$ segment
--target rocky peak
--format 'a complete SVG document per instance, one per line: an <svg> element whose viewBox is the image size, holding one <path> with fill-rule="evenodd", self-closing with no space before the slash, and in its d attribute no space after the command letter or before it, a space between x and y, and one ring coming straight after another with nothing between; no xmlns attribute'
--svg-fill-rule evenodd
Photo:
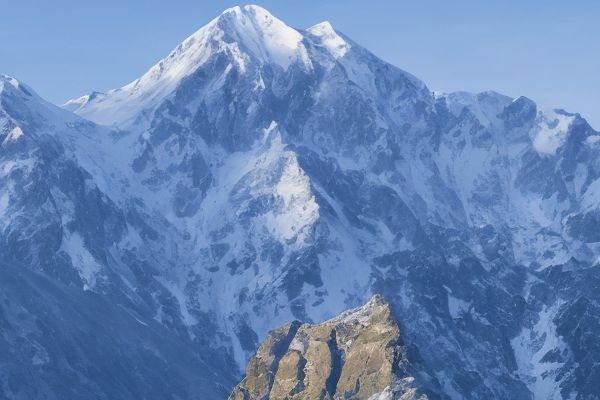
<svg viewBox="0 0 600 400"><path fill-rule="evenodd" d="M229 400L280 399L427 399L425 395L420 396L409 373L409 363L406 350L402 343L399 327L392 317L389 305L380 295L376 295L363 306L346 312L332 319L319 324L305 324L295 321L271 332L248 365L245 377L232 393Z"/></svg>

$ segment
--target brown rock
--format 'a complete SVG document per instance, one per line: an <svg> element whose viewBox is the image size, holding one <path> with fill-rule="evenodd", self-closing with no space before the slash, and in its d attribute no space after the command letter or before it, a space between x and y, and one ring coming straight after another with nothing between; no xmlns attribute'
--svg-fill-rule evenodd
<svg viewBox="0 0 600 400"><path fill-rule="evenodd" d="M344 313L335 318L317 325L301 324L297 321L271 332L248 364L246 375L230 396L230 400L332 400L345 399L385 400L398 399L407 400L428 398L414 386L414 379L406 374L408 367L405 348L401 344L400 329L392 317L390 307L380 296L376 295L364 306Z"/></svg>

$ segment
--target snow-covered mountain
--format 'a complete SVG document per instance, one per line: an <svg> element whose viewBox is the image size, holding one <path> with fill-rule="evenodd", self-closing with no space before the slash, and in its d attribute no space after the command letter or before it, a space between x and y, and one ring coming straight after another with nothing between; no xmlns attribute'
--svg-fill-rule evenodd
<svg viewBox="0 0 600 400"><path fill-rule="evenodd" d="M27 303L0 303L0 319L13 329L1 330L0 353L17 354L9 364L0 360L0 393L11 399L32 397L12 382L25 374L37 378L31 388L54 398L81 396L96 391L98 398L203 398L225 398L269 330L295 320L321 322L380 293L390 301L419 373L414 377L431 399L590 399L600 393L600 348L594 332L600 323L597 292L600 231L600 136L581 116L560 110L542 111L527 97L513 99L494 92L434 94L416 77L384 62L324 22L305 30L293 29L258 6L232 7L191 36L139 79L122 88L81 97L63 106L79 116L46 103L30 89L8 76L0 80L0 250L3 274L18 277L31 292L54 302L50 312ZM116 318L132 351L122 352L123 343L112 339L81 343L74 333L51 343L42 339L68 325L95 332L98 323L89 309L99 310L109 325ZM30 322L54 314L57 326L19 323L19 309L27 309ZM67 373L73 376L72 393L54 383ZM116 350L120 354L121 370L111 370L107 364ZM16 291L16 284L2 278L3 292ZM153 389L162 382L163 387L184 387L179 392ZM168 343L183 351L173 352L162 345ZM75 300L77 311L63 311ZM83 351L99 344L100 352ZM169 375L156 374L171 365Z"/></svg>
<svg viewBox="0 0 600 400"><path fill-rule="evenodd" d="M143 226L142 217L106 196L108 179L120 179L118 175L102 176L105 145L116 143L120 133L99 127L40 99L33 90L12 78L0 75L0 399L127 398L190 398L199 392L215 399L226 396L230 385L234 384L226 358L214 359L213 347L207 350L202 338L193 337L180 321L175 298L152 277L152 271L136 264L135 251L143 251L139 244L143 239L144 229L131 228L138 219ZM162 320L157 320L158 306L162 311ZM132 286L134 275L138 285ZM205 371L200 375L190 371Z"/></svg>

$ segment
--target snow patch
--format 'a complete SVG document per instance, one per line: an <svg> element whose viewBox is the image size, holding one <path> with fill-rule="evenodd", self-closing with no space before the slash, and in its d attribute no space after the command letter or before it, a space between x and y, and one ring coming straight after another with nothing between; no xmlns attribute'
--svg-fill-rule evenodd
<svg viewBox="0 0 600 400"><path fill-rule="evenodd" d="M83 239L77 232L72 232L67 234L62 243L62 250L69 254L73 265L75 267L84 283L84 290L89 290L93 289L96 283L98 275L102 272L102 267L87 249Z"/></svg>
<svg viewBox="0 0 600 400"><path fill-rule="evenodd" d="M388 386L381 392L373 395L368 398L368 400L392 400L393 398L393 394L392 389Z"/></svg>
<svg viewBox="0 0 600 400"><path fill-rule="evenodd" d="M333 27L327 20L311 27L307 31L320 39L320 44L335 58L341 58L350 50L351 46L335 31Z"/></svg>
<svg viewBox="0 0 600 400"><path fill-rule="evenodd" d="M464 314L468 314L471 306L471 303L457 298L448 293L448 302L449 312L453 319L461 318Z"/></svg>
<svg viewBox="0 0 600 400"><path fill-rule="evenodd" d="M76 112L87 104L90 98L90 95L86 95L79 97L80 98L70 100L63 104L61 107L67 110L72 112Z"/></svg>
<svg viewBox="0 0 600 400"><path fill-rule="evenodd" d="M20 127L16 126L10 131L3 142L3 144L7 144L15 141L22 137L24 133Z"/></svg>
<svg viewBox="0 0 600 400"><path fill-rule="evenodd" d="M295 156L290 156L285 158L285 163L282 175L275 188L275 193L283 202L283 208L281 212L268 214L267 222L275 236L282 240L290 240L299 233L304 236L307 233L302 230L312 225L317 221L319 214L319 207L311 190L310 181L308 177L301 168Z"/></svg>
<svg viewBox="0 0 600 400"><path fill-rule="evenodd" d="M538 153L546 155L554 155L566 140L569 129L575 117L554 111L545 113L541 114L537 129L533 137L533 146Z"/></svg>
<svg viewBox="0 0 600 400"><path fill-rule="evenodd" d="M8 191L4 190L0 193L0 220L2 220L7 214L8 209L9 205L9 201L10 199Z"/></svg>
<svg viewBox="0 0 600 400"><path fill-rule="evenodd" d="M591 135L586 138L586 143L591 146L595 145L596 144L600 141L600 135Z"/></svg>

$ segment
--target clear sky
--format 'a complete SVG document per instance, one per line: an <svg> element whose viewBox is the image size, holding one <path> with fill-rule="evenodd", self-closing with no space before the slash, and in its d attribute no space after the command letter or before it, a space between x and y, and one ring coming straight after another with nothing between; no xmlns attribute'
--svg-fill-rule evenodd
<svg viewBox="0 0 600 400"><path fill-rule="evenodd" d="M446 91L462 90L477 91L492 89L511 96L526 95L545 107L560 108L580 113L600 130L600 1L596 0L411 0L312 0L255 1L291 26L305 28L327 19L338 29L382 58L418 76L433 90ZM178 0L0 0L0 72L15 76L31 86L46 99L58 103L97 90L102 91L121 86L138 77L185 38L229 6L246 3L230 1Z"/></svg>

